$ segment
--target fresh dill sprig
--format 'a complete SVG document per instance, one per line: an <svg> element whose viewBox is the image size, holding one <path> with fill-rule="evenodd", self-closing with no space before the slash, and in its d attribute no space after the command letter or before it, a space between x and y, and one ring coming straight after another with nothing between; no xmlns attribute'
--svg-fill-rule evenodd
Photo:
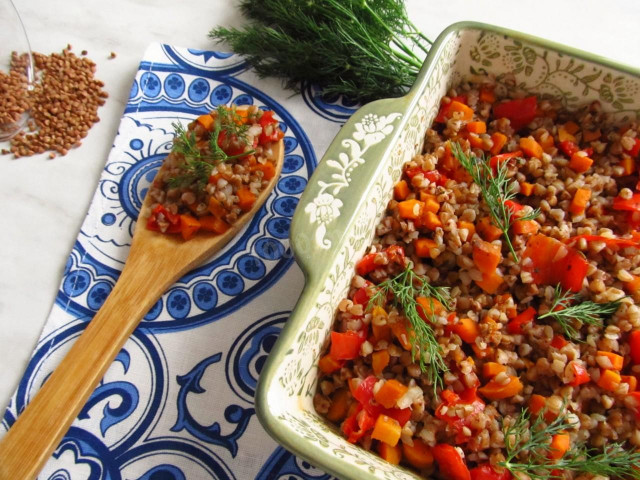
<svg viewBox="0 0 640 480"><path fill-rule="evenodd" d="M514 474L520 472L525 473L533 479L543 479L549 475L549 470L556 468L547 458L551 448L550 442L553 435L560 433L577 424L569 422L563 407L562 413L549 423L545 423L543 411L532 418L529 412L525 407L520 413L513 424L503 428L506 455L504 461L498 464ZM545 474L538 474L539 470L544 470Z"/></svg>
<svg viewBox="0 0 640 480"><path fill-rule="evenodd" d="M435 300L441 303L445 309L450 310L450 289L447 287L433 286L422 276L416 274L413 270L413 265L409 263L403 272L392 278L386 280L376 286L376 291L369 300L367 310L371 309L374 305L383 305L391 293L393 303L401 308L411 326L410 339L412 346L412 357L418 358L421 370L427 373L430 381L435 388L442 385L442 374L449 370L441 354L441 349L432 326L423 320L418 311L417 297L424 297L432 301L431 312L434 311ZM436 321L432 312L432 323Z"/></svg>
<svg viewBox="0 0 640 480"><path fill-rule="evenodd" d="M606 444L601 451L581 445L577 450L571 452L568 459L560 461L559 468L569 469L578 472L586 473L603 477L625 479L640 479L640 470L637 468L640 463L640 452L634 450L626 449L622 443ZM561 465L566 462L570 463L570 468Z"/></svg>
<svg viewBox="0 0 640 480"><path fill-rule="evenodd" d="M579 328L576 328L573 322L578 321L582 324L602 326L604 317L610 316L616 312L621 304L621 300L602 303L597 303L590 301L581 301L581 296L568 291L564 292L559 283L554 290L554 299L549 311L537 318L542 319L550 317L557 321L566 336L575 340L579 339Z"/></svg>
<svg viewBox="0 0 640 480"><path fill-rule="evenodd" d="M251 22L241 29L220 27L212 29L209 36L217 42L229 44L234 52L244 57L261 77L272 76L283 78L287 87L299 91L302 81L321 86L325 95L343 95L355 101L368 101L380 98L403 95L413 83L431 44L430 40L419 31L409 19L403 0L318 0L302 2L293 2L289 0L242 0L239 5L242 12Z"/></svg>
<svg viewBox="0 0 640 480"><path fill-rule="evenodd" d="M198 147L195 132L187 129L178 122L172 123L175 135L173 146L173 151L182 155L185 160L180 166L180 174L167 180L169 187L180 187L193 185L200 191L207 185L209 177L213 168L216 164L253 154L254 150L247 151L236 155L229 155L219 146L218 141L221 134L228 138L235 138L240 145L248 145L247 133L249 126L244 123L234 107L229 109L221 104L217 109L212 131L209 135L208 141L210 153L206 154Z"/></svg>
<svg viewBox="0 0 640 480"><path fill-rule="evenodd" d="M236 137L241 144L248 145L247 132L249 128L248 124L244 122L242 117L236 110L235 106L228 108L223 105L219 105L216 110L217 114L216 121L216 126L219 134L223 130L228 137Z"/></svg>
<svg viewBox="0 0 640 480"><path fill-rule="evenodd" d="M225 138L230 139L235 138L240 145L247 146L248 144L247 133L250 126L242 121L242 117L238 114L234 107L229 109L223 105L217 107L217 114L214 121L213 131L210 135L209 142L211 153L210 157L216 162L225 162L229 160L246 156L254 153L254 150L246 151L240 154L234 155L229 155L220 147L219 142L221 132Z"/></svg>
<svg viewBox="0 0 640 480"><path fill-rule="evenodd" d="M526 408L521 412L513 424L503 428L506 454L505 460L498 464L507 469L516 477L522 473L534 480L544 480L550 478L564 478L556 472L570 471L580 473L587 473L621 479L631 478L640 479L640 471L636 466L640 460L640 453L632 449L625 449L621 443L608 444L601 450L590 448L583 444L576 445L566 452L562 458L555 460L548 458L552 450L551 441L553 435L563 433L568 429L576 427L579 423L570 421L563 405L562 412L553 421L546 423L544 419L545 409L533 418Z"/></svg>
<svg viewBox="0 0 640 480"><path fill-rule="evenodd" d="M186 157L199 157L201 153L196 145L196 139L195 132L187 130L180 122L173 122L172 125L175 135L172 149L176 152L180 153Z"/></svg>
<svg viewBox="0 0 640 480"><path fill-rule="evenodd" d="M181 167L181 173L178 175L167 180L168 185L172 188L194 185L198 191L202 190L207 185L213 166L211 163L193 158L187 158L185 162Z"/></svg>
<svg viewBox="0 0 640 480"><path fill-rule="evenodd" d="M540 210L536 209L525 215L516 216L514 211L505 203L509 200L515 198L516 194L513 186L508 176L507 162L497 162L495 174L485 158L478 158L475 154L467 155L458 142L451 142L451 150L455 157L470 175L475 183L480 187L483 198L488 208L494 224L501 230L515 262L519 262L518 258L508 233L513 222L517 220L522 221L533 220L540 214Z"/></svg>

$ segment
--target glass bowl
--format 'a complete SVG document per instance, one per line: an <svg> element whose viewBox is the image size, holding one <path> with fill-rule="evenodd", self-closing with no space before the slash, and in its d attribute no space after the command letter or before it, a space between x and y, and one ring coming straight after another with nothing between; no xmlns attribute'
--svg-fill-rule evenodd
<svg viewBox="0 0 640 480"><path fill-rule="evenodd" d="M30 105L29 93L33 88L35 79L33 59L27 34L18 12L11 0L0 0L0 122L0 141L6 141L22 130L28 122Z"/></svg>

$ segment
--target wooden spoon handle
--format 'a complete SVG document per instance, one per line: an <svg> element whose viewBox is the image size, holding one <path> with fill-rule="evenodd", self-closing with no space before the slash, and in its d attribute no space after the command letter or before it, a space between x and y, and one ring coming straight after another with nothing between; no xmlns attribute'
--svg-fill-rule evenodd
<svg viewBox="0 0 640 480"><path fill-rule="evenodd" d="M176 236L158 234L144 227L150 211L151 200L145 199L134 234L132 245L124 268L117 283L101 308L42 387L27 406L0 442L0 480L32 479L36 477L71 425L124 344L145 314L165 290L177 280L227 244L262 205L274 187L282 169L285 143L281 140L273 145L273 156L276 162L276 171L267 187L262 190L251 209L243 214L224 234L214 236L208 235L197 236L185 242Z"/></svg>
<svg viewBox="0 0 640 480"><path fill-rule="evenodd" d="M114 359L141 319L174 279L168 278L149 282L149 268L139 268L145 262L144 255L132 255L129 259L119 279L103 305L57 367L0 442L0 480L32 479L36 477L62 439ZM162 270L158 269L157 275L162 276ZM155 296L149 289L156 290Z"/></svg>

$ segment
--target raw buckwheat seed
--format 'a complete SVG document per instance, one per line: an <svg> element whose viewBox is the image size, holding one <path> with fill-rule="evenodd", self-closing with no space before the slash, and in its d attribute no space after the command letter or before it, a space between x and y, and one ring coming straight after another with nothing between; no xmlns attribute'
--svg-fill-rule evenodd
<svg viewBox="0 0 640 480"><path fill-rule="evenodd" d="M47 56L39 53L33 53L35 76L39 80L30 92L25 88L26 78L18 72L24 72L27 59L25 55L12 54L10 74L0 74L0 124L16 119L25 111L30 110L30 118L26 130L19 133L10 140L10 148L1 150L2 154L14 153L15 158L49 152L49 158L53 158L57 155L66 155L69 149L79 146L93 124L99 121L97 113L99 107L103 105L108 95L102 88L104 83L94 78L96 64L87 58L80 58L71 52L71 44L59 54L55 53Z"/></svg>

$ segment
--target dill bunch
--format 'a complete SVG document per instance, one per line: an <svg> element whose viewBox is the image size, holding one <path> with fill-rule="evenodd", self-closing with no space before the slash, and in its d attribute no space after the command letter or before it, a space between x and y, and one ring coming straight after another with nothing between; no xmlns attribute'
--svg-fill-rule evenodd
<svg viewBox="0 0 640 480"><path fill-rule="evenodd" d="M403 0L241 0L240 9L251 22L242 29L219 27L212 29L208 35L218 43L228 43L234 52L243 56L261 77L275 76L283 78L286 87L299 91L301 81L320 85L325 95L343 95L352 100L364 102L380 98L403 95L413 83L432 42L415 27L408 17Z"/></svg>

